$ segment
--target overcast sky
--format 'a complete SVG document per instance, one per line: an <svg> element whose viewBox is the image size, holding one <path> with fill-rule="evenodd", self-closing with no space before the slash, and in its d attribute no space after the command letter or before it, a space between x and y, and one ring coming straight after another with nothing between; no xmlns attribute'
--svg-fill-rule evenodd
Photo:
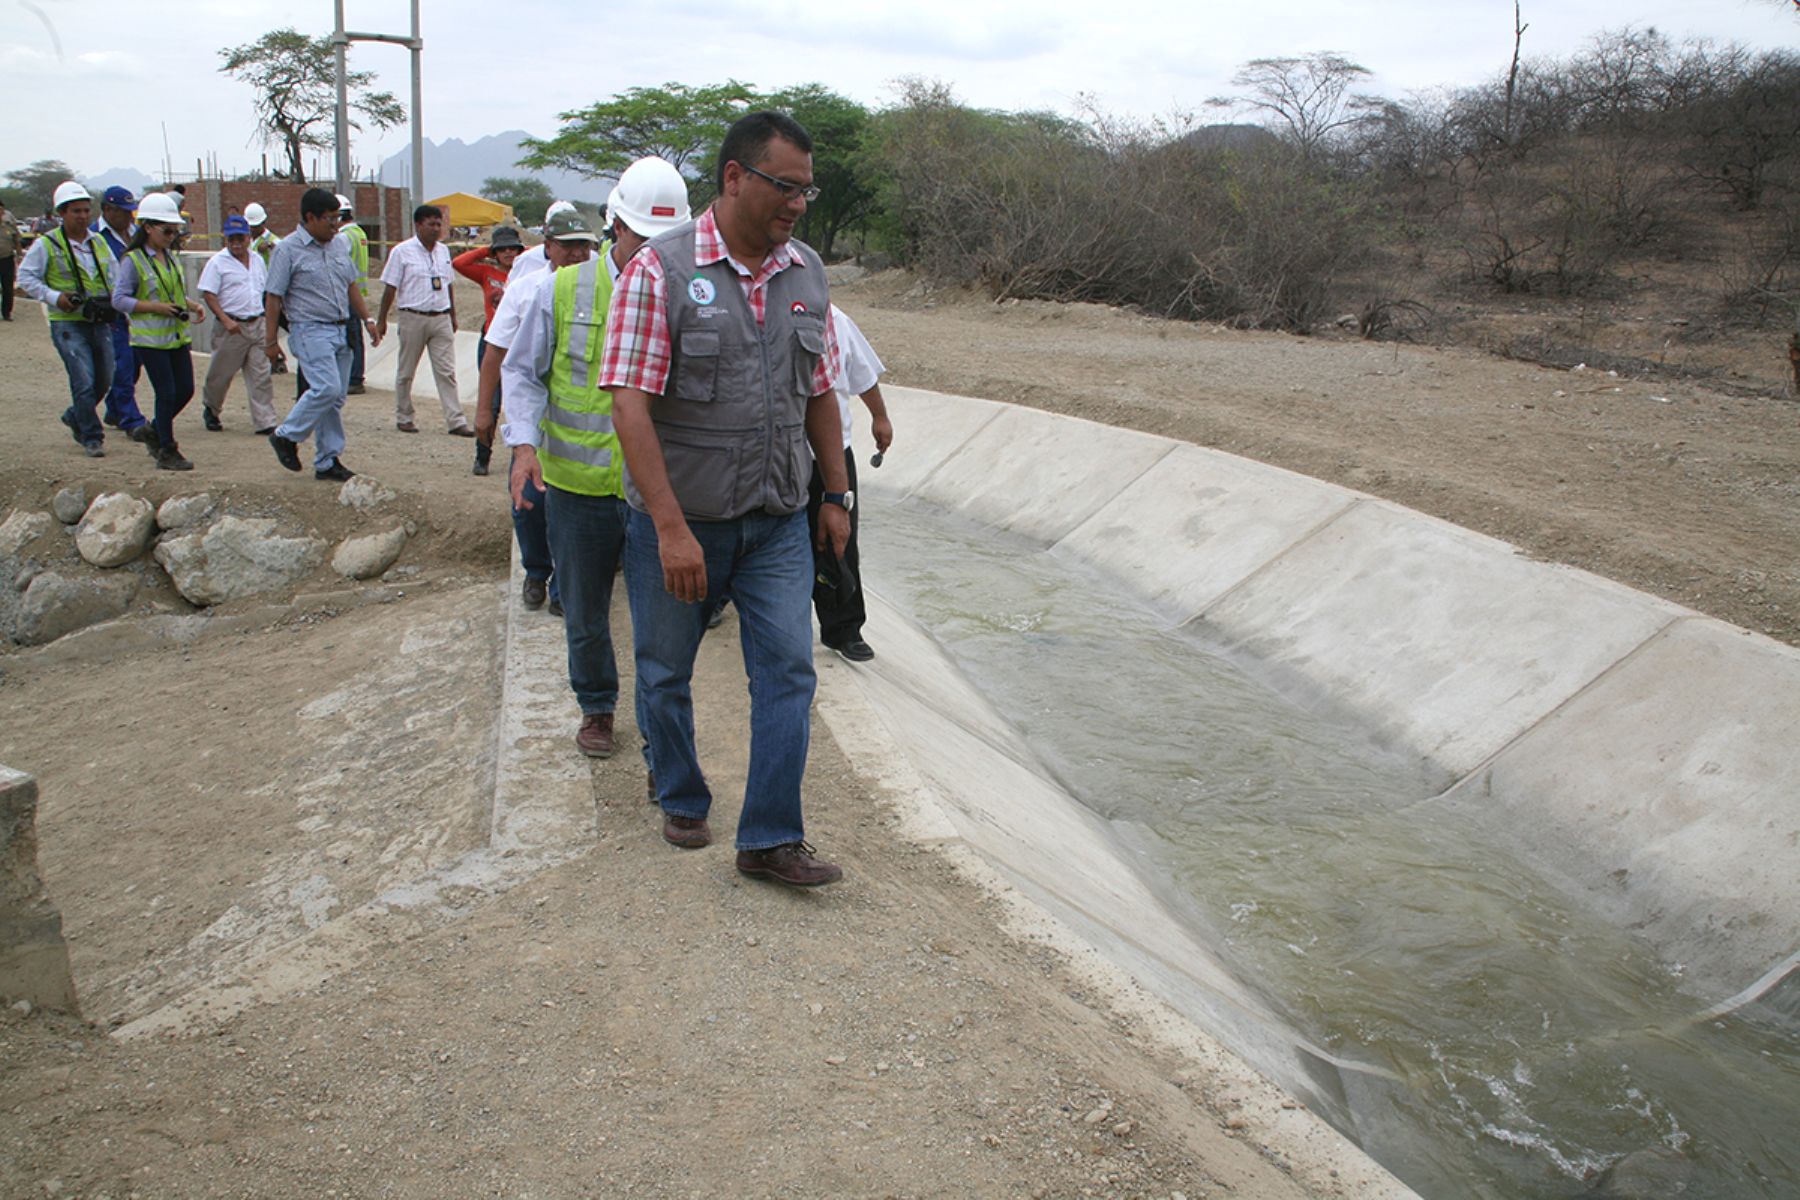
<svg viewBox="0 0 1800 1200"><path fill-rule="evenodd" d="M1073 110L1084 95L1108 112L1146 116L1199 109L1207 97L1223 92L1236 65L1249 58L1335 50L1376 72L1371 89L1385 94L1478 81L1504 69L1511 49L1512 0L1293 0L1280 4L1142 0L1042 0L1032 5L996 0L860 0L821 24L822 5L791 0L625 0L588 4L561 0L423 0L425 136L469 140L512 128L554 134L557 114L637 85L741 81L768 88L816 81L874 107L891 101L894 80L911 75L947 81L969 103L996 108ZM213 154L228 172L258 164L248 88L217 73L217 51L288 23L324 35L333 24L331 0L182 0L163 6L136 0L0 0L0 80L14 101L0 129L0 172L41 158L60 158L85 175L123 166L158 174L165 136L176 171L192 172L196 157ZM1675 38L1702 37L1763 47L1800 48L1800 15L1773 0L1694 0L1626 5L1589 0L1524 0L1527 54L1566 56L1602 29L1653 25ZM352 30L405 33L410 19L408 0L347 0L347 23ZM404 101L409 97L408 54L401 48L367 44L351 52L354 67L373 70ZM359 139L353 152L361 173L405 145L405 129Z"/></svg>

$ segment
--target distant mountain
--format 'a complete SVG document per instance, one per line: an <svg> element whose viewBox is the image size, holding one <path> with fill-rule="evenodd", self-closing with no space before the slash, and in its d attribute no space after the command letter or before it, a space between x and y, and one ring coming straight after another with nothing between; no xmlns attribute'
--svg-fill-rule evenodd
<svg viewBox="0 0 1800 1200"><path fill-rule="evenodd" d="M97 192L113 186L124 186L140 197L158 186L160 180L131 168L114 167L103 172L85 177L84 182L90 191Z"/></svg>
<svg viewBox="0 0 1800 1200"><path fill-rule="evenodd" d="M1273 144L1281 139L1262 126L1242 124L1212 124L1194 129L1178 140L1201 150L1230 149L1243 150L1254 149Z"/></svg>
<svg viewBox="0 0 1800 1200"><path fill-rule="evenodd" d="M612 181L588 179L568 172L524 169L516 165L522 140L529 135L524 131L514 130L480 138L470 144L454 137L439 143L426 139L424 151L424 173L429 195L436 196L458 191L479 195L484 178L533 176L547 183L557 198L602 203L610 193ZM383 159L378 177L386 185L405 186L410 172L410 147Z"/></svg>

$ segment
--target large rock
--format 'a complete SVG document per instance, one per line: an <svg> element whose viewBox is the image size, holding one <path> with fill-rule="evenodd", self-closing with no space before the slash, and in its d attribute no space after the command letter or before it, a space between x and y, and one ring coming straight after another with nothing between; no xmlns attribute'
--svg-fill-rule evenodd
<svg viewBox="0 0 1800 1200"><path fill-rule="evenodd" d="M77 1001L59 913L45 891L39 875L35 823L38 791L34 777L0 765L0 1000L75 1013Z"/></svg>
<svg viewBox="0 0 1800 1200"><path fill-rule="evenodd" d="M120 616L127 611L138 591L140 582L136 574L129 572L109 572L105 574L68 574L57 571L45 571L32 578L24 593L14 633L15 639L26 646L47 643L75 630Z"/></svg>
<svg viewBox="0 0 1800 1200"><path fill-rule="evenodd" d="M63 525L73 525L80 521L88 506L88 497L84 486L78 484L65 487L58 491L51 504L52 513Z"/></svg>
<svg viewBox="0 0 1800 1200"><path fill-rule="evenodd" d="M407 540L407 530L403 527L396 527L386 531L345 539L338 547L332 559L332 568L347 578L365 580L381 574L393 564Z"/></svg>
<svg viewBox="0 0 1800 1200"><path fill-rule="evenodd" d="M105 568L121 566L142 554L155 532L155 511L147 500L125 493L108 493L95 500L81 520L76 532L76 545L83 558L94 565Z"/></svg>
<svg viewBox="0 0 1800 1200"><path fill-rule="evenodd" d="M351 507L359 511L368 511L395 498L395 492L378 481L366 475L358 475L344 483L340 489L338 500L340 504Z"/></svg>
<svg viewBox="0 0 1800 1200"><path fill-rule="evenodd" d="M51 530L54 526L51 517L43 512L27 510L14 510L0 525L0 555L15 555L27 544Z"/></svg>
<svg viewBox="0 0 1800 1200"><path fill-rule="evenodd" d="M323 559L326 544L319 539L276 536L274 520L226 516L202 533L193 533L164 539L155 550L155 559L163 566L182 595L195 605L206 606L253 594L282 588L310 573Z"/></svg>
<svg viewBox="0 0 1800 1200"><path fill-rule="evenodd" d="M195 495L171 497L163 502L156 511L156 523L162 531L179 531L201 525L214 513L216 506L214 499L208 492Z"/></svg>

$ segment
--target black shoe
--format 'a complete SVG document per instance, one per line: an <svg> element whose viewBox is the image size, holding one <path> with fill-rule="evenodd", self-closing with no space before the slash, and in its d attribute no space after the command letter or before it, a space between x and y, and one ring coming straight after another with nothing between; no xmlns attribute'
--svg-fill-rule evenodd
<svg viewBox="0 0 1800 1200"><path fill-rule="evenodd" d="M547 581L528 577L523 582L521 592L521 601L526 608L534 610L544 605L547 594Z"/></svg>
<svg viewBox="0 0 1800 1200"><path fill-rule="evenodd" d="M484 477L489 475L489 466L487 462L479 461L475 461L472 467L472 475Z"/></svg>
<svg viewBox="0 0 1800 1200"><path fill-rule="evenodd" d="M560 618L564 616L564 608L559 598L553 598L549 600L546 609L547 613L554 617Z"/></svg>
<svg viewBox="0 0 1800 1200"><path fill-rule="evenodd" d="M89 457L96 458L105 456L104 446L101 440L96 439L82 444L83 452Z"/></svg>
<svg viewBox="0 0 1800 1200"><path fill-rule="evenodd" d="M126 436L131 440L141 444L156 441L154 427L146 422L126 431Z"/></svg>
<svg viewBox="0 0 1800 1200"><path fill-rule="evenodd" d="M361 383L351 383L347 388L347 395L360 395L365 394L366 390L365 385Z"/></svg>
<svg viewBox="0 0 1800 1200"><path fill-rule="evenodd" d="M156 458L156 466L160 469L176 471L188 471L193 469L193 464L180 453L177 445L172 444L159 448Z"/></svg>
<svg viewBox="0 0 1800 1200"><path fill-rule="evenodd" d="M79 445L85 446L85 442L80 432L72 413L66 409L61 415L59 419L69 430L74 441Z"/></svg>
<svg viewBox="0 0 1800 1200"><path fill-rule="evenodd" d="M315 469L314 474L316 480L325 481L346 481L354 477L355 473L347 467L340 461L334 461L330 467L322 469Z"/></svg>
<svg viewBox="0 0 1800 1200"><path fill-rule="evenodd" d="M831 649L847 661L856 662L864 662L872 660L875 656L873 649L862 639L857 638L840 644L826 643L827 648Z"/></svg>
<svg viewBox="0 0 1800 1200"><path fill-rule="evenodd" d="M274 432L275 427L265 427L254 430L254 435L260 437L266 437Z"/></svg>
<svg viewBox="0 0 1800 1200"><path fill-rule="evenodd" d="M204 428L208 431L221 431L225 428L216 413L209 408L203 408L202 413Z"/></svg>
<svg viewBox="0 0 1800 1200"><path fill-rule="evenodd" d="M281 466L292 472L299 472L302 468L297 451L297 443L282 436L277 432L272 432L267 436Z"/></svg>

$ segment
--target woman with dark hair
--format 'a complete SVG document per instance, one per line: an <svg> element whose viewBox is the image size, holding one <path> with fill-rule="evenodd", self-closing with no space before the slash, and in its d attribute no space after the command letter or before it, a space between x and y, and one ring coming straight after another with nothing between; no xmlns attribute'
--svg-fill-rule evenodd
<svg viewBox="0 0 1800 1200"><path fill-rule="evenodd" d="M145 195L137 211L138 228L118 266L113 289L113 307L129 315L131 347L155 394L154 435L146 444L160 469L190 471L194 465L181 454L173 431L173 421L191 399L195 390L189 322L204 319L204 309L186 295L183 268L173 249L185 225L176 200L165 193Z"/></svg>

